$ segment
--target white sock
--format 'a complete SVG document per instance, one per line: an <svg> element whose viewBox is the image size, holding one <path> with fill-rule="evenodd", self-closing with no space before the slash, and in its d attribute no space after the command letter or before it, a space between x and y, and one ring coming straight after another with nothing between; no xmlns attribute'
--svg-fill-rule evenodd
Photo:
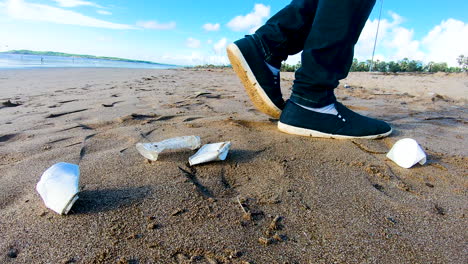
<svg viewBox="0 0 468 264"><path fill-rule="evenodd" d="M316 112L327 114L338 115L338 113L335 107L334 103L331 104L324 107L318 108L313 108L301 105L296 103L298 105L305 109Z"/></svg>
<svg viewBox="0 0 468 264"><path fill-rule="evenodd" d="M275 68L275 67L271 65L266 62L265 62L269 69L272 71L273 75L275 75L275 76L279 74L280 70L281 69Z"/></svg>

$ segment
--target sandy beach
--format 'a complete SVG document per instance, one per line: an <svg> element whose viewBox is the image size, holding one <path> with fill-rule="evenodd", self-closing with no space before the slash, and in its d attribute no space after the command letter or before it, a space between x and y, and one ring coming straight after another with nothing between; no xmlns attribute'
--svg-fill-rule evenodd
<svg viewBox="0 0 468 264"><path fill-rule="evenodd" d="M468 74L405 74L351 73L336 91L338 100L357 112L385 120L393 126L394 134L382 140L334 140L291 136L278 131L274 120L254 109L232 69L84 69L42 69L0 70L0 263L9 263L291 263L467 263L468 163ZM81 173L79 198L67 216L60 216L47 208L34 188L40 177L49 166L61 161L79 164ZM162 154L157 162L149 162L134 148L137 142L153 142L184 135L200 135L203 144L231 140L232 147L226 160L188 167L188 159L195 151L172 151ZM428 155L428 163L404 170L384 156L396 141L407 137L416 139ZM294 77L294 73L282 73L283 94L288 98Z"/></svg>

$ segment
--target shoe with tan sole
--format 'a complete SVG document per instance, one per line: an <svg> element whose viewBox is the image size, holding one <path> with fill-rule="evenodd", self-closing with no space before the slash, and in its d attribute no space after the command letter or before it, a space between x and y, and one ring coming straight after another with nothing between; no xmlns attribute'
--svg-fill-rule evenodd
<svg viewBox="0 0 468 264"><path fill-rule="evenodd" d="M280 75L274 75L265 62L263 53L257 45L255 40L251 36L247 36L231 44L227 48L227 53L232 66L237 75L241 81L255 107L260 111L275 118L279 118L285 103L282 97L280 86Z"/></svg>

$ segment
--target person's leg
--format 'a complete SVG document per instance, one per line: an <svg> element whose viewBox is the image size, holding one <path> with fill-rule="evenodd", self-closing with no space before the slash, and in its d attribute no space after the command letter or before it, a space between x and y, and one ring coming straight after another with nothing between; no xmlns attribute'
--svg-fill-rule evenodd
<svg viewBox="0 0 468 264"><path fill-rule="evenodd" d="M347 76L353 59L354 47L369 15L375 3L375 0L319 0L310 31L305 42L302 57L302 66L296 72L292 95L282 112L278 126L279 130L287 133L306 136L334 138L366 138L370 139L383 137L389 135L392 131L391 127L385 122L366 117L355 113L336 101L333 90L337 87L339 81Z"/></svg>
<svg viewBox="0 0 468 264"><path fill-rule="evenodd" d="M310 107L323 107L335 102L335 97L332 89L337 87L340 80L346 77L351 66L354 53L354 47L373 7L376 0L319 0L315 16L311 28L304 45L302 56L301 67L296 71L291 100L302 105Z"/></svg>
<svg viewBox="0 0 468 264"><path fill-rule="evenodd" d="M279 117L284 106L284 101L281 95L279 70L282 61L286 59L288 55L294 54L302 50L306 39L309 33L318 0L294 0L294 1L269 19L264 26L260 27L255 33L237 41L227 47L227 51L232 67L242 82L254 106L262 112L276 118Z"/></svg>
<svg viewBox="0 0 468 264"><path fill-rule="evenodd" d="M319 0L293 0L291 3L274 15L261 27L255 32L254 36L258 41L265 55L266 62L274 66L279 68L282 62L286 60L289 55L295 54L303 50L305 42L309 34L318 4Z"/></svg>

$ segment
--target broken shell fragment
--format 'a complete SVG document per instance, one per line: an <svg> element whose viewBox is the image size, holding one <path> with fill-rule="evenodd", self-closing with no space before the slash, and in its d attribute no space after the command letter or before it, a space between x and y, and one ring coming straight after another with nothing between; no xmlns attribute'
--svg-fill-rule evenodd
<svg viewBox="0 0 468 264"><path fill-rule="evenodd" d="M43 200L46 206L59 214L67 214L78 198L79 186L79 179L80 173L78 165L62 162L54 165L47 169L42 175L40 181L36 184L36 189Z"/></svg>
<svg viewBox="0 0 468 264"><path fill-rule="evenodd" d="M194 150L200 147L201 143L200 137L196 136L182 136L184 137L179 137L167 139L160 142L148 143L137 143L136 146L137 149L141 155L150 160L155 161L157 160L160 153L167 149L170 150L187 149Z"/></svg>
<svg viewBox="0 0 468 264"><path fill-rule="evenodd" d="M404 168L409 168L418 163L422 165L426 164L426 155L420 145L413 139L409 138L398 140L391 149L386 156L393 161L398 165Z"/></svg>
<svg viewBox="0 0 468 264"><path fill-rule="evenodd" d="M189 158L189 162L190 166L191 166L212 161L225 160L229 151L231 144L231 142L227 141L229 142L221 142L217 143L207 144L201 147L194 155Z"/></svg>

